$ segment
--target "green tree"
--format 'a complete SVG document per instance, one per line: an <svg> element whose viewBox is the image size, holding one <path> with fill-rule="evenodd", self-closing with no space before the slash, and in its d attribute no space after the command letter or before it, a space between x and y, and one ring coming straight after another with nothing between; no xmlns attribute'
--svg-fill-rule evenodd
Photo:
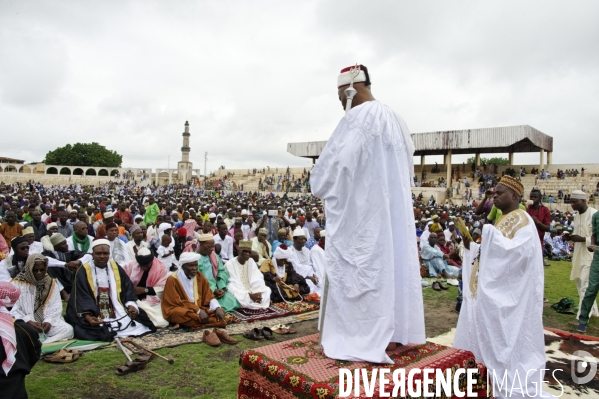
<svg viewBox="0 0 599 399"><path fill-rule="evenodd" d="M73 145L68 144L64 147L60 147L47 153L45 158L44 163L51 165L84 166L111 167L121 167L122 161L122 156L116 152L105 148L105 147L95 142L90 143L77 143Z"/></svg>
<svg viewBox="0 0 599 399"><path fill-rule="evenodd" d="M481 164L485 164L504 165L509 165L509 160L506 158L498 157L494 157L492 158L481 158ZM471 164L475 162L475 157L469 157L466 162L467 164Z"/></svg>

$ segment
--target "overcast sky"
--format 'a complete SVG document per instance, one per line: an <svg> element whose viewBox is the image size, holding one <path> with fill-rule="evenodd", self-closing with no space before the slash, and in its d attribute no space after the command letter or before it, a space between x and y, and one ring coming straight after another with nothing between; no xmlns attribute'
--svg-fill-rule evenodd
<svg viewBox="0 0 599 399"><path fill-rule="evenodd" d="M355 0L333 1L38 1L0 0L0 135L3 142L1 156L41 162L48 150L71 143L96 141L123 155L123 166L156 168L177 165L185 120L190 121L191 157L194 167L204 169L204 151L208 152L208 171L224 165L228 168L304 165L309 161L286 154L287 142L326 140L344 113L337 99L336 80L340 70L357 62L369 66L374 96L403 116L412 132L420 132L528 124L554 137L554 163L596 163L599 140L599 1L359 1ZM516 155L516 162L538 162L538 155Z"/></svg>

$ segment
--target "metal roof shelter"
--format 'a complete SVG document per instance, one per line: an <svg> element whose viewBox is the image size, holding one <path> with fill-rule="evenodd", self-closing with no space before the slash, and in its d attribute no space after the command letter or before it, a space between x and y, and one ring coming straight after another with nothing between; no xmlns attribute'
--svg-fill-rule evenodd
<svg viewBox="0 0 599 399"><path fill-rule="evenodd" d="M451 154L475 154L477 167L480 163L480 153L508 153L511 166L513 162L513 154L524 152L540 152L540 169L544 169L544 153L547 152L547 164L552 164L553 138L528 125L444 131L411 134L415 147L414 155L421 156L421 166L425 166L425 155L444 155L449 180L451 165ZM318 158L326 144L326 140L317 142L289 143L287 151L293 155L300 157L310 158L314 161Z"/></svg>

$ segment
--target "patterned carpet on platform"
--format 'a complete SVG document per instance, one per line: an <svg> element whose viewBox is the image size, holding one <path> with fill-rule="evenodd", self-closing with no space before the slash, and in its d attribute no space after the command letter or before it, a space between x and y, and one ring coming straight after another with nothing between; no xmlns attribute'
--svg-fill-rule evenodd
<svg viewBox="0 0 599 399"><path fill-rule="evenodd" d="M244 399L303 398L326 399L339 397L339 368L347 368L351 370L365 368L369 370L380 365L364 362L337 361L320 354L318 342L318 333L293 340L278 343L242 352L240 356L240 380L238 390L238 398ZM406 376L412 368L426 368L451 369L453 373L459 368L470 368L477 369L477 385L474 390L480 392L478 397L486 397L486 367L477 363L472 353L428 342L423 345L413 345L399 346L394 352L388 352L394 364L383 366L392 370L404 367ZM390 383L385 391L392 392L393 387ZM374 397L378 399L378 389ZM461 384L460 389L466 389Z"/></svg>

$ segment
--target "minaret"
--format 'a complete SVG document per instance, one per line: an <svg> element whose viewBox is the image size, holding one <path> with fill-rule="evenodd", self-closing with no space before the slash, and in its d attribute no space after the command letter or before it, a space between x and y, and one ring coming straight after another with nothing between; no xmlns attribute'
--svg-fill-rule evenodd
<svg viewBox="0 0 599 399"><path fill-rule="evenodd" d="M189 124L187 120L185 123L185 130L182 134L183 138L183 146L181 147L182 157L181 161L178 162L177 175L177 179L179 183L185 183L192 178L192 170L193 166L189 159L189 154L190 150L189 143L189 139L190 135L189 130Z"/></svg>
<svg viewBox="0 0 599 399"><path fill-rule="evenodd" d="M189 124L187 120L185 123L185 130L183 134L182 133L183 139L183 146L181 147L182 155L182 162L189 162L189 151L190 153L189 140L190 135L189 130Z"/></svg>

